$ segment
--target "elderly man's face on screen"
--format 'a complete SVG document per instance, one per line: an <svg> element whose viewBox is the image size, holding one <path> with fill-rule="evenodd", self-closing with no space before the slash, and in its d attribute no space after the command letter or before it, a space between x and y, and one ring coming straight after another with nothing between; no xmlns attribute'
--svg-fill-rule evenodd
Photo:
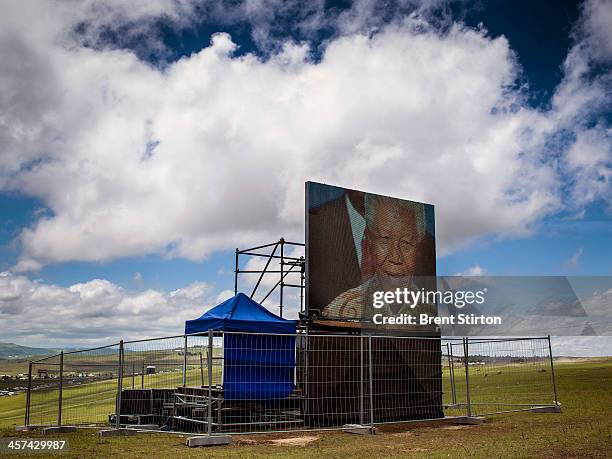
<svg viewBox="0 0 612 459"><path fill-rule="evenodd" d="M389 199L375 200L375 207L370 210L372 218L369 223L368 230L371 241L372 259L374 271L377 275L387 279L400 278L405 278L413 275L415 271L417 256L418 230L414 211L396 201Z"/></svg>

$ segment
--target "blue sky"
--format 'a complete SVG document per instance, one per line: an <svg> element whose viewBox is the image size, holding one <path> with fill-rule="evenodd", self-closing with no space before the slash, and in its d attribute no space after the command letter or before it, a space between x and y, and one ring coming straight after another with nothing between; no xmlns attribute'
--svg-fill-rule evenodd
<svg viewBox="0 0 612 459"><path fill-rule="evenodd" d="M612 218L598 202L580 221L566 221L562 215L549 217L531 236L507 239L487 237L471 246L440 259L439 271L443 275L452 275L478 265L491 274L510 275L534 274L539 275L562 275L567 274L612 275L612 244L604 243L612 240ZM519 2L451 4L454 17L472 27L484 26L491 37L506 36L516 54L523 70L521 80L528 84L530 103L536 106L547 105L563 75L561 68L572 42L569 32L578 18L580 2ZM62 263L45 266L38 275L39 279L65 286L99 277L131 289L161 288L170 291L197 280L212 280L229 289L233 282L233 250L215 254L199 263L181 259L168 259L154 254L142 257L129 257L102 263ZM209 45L212 34L222 31L229 32L242 53L252 52L265 56L266 52L252 42L249 23L225 24L204 20L184 29L169 28L161 21L152 28L160 31L168 48L162 64L160 56L148 54L136 44L126 44L155 65L165 65L167 60L177 60ZM19 252L13 241L22 227L30 225L45 206L44 202L20 194L2 193L3 216L1 229L2 253L2 269L8 269L16 263ZM568 268L567 264L578 251L582 253L579 264ZM287 19L285 27L279 34L292 34L291 21ZM143 280L135 283L133 276L138 272L142 274ZM345 2L338 2L330 8L346 7ZM115 42L117 37L109 37L114 46L126 46ZM324 37L317 37L316 43L320 43ZM279 227L279 237L284 234ZM529 6L529 14L524 13Z"/></svg>
<svg viewBox="0 0 612 459"><path fill-rule="evenodd" d="M194 309L179 303L181 317L196 314L233 286L233 249L279 237L303 238L303 181L312 179L436 204L440 274L483 273L494 275L612 275L612 243L610 119L610 67L609 4L600 1L396 2L381 4L366 2L263 3L251 9L239 3L183 1L171 6L159 2L100 4L86 2L75 11L57 7L47 19L29 24L34 33L26 37L16 25L2 40L13 58L4 77L8 96L1 101L8 116L0 142L5 152L0 171L0 271L8 273L6 289L20 296L16 279L64 292L81 283L138 302L155 291L167 304L188 290ZM34 2L26 7L13 6L6 19L15 25L46 5ZM42 330L22 329L14 337L49 338ZM406 111L383 91L395 88L404 105L421 104ZM363 76L341 69L359 68L360 52L368 66ZM397 164L419 164L419 170L398 175ZM364 174L357 161L347 168L349 158L360 158L374 167ZM295 110L285 101L309 93ZM414 85L430 103L409 94ZM394 119L410 124L408 137ZM26 311L28 303L10 306ZM73 308L86 307L67 300Z"/></svg>

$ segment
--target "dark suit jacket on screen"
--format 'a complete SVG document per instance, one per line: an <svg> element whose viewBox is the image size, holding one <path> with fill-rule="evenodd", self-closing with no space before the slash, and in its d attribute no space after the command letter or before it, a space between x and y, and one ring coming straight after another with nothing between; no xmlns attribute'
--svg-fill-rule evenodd
<svg viewBox="0 0 612 459"><path fill-rule="evenodd" d="M341 293L359 285L361 281L361 275L344 194L339 198L328 202L319 207L308 209L308 240L309 249L308 258L308 283L309 287L308 298L308 306L310 311L316 308L320 311Z"/></svg>

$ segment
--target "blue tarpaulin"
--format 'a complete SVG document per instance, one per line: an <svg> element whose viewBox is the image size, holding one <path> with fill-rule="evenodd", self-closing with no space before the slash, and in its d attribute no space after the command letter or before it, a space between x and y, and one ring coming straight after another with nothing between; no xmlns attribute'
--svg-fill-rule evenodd
<svg viewBox="0 0 612 459"><path fill-rule="evenodd" d="M275 315L243 293L238 294L213 308L197 319L186 321L185 333L190 334L204 333L209 330L218 331L225 331L224 336L224 367L223 376L224 398L228 400L244 399L249 400L268 400L284 398L293 391L294 383L296 321L283 319ZM281 336L288 333L293 336Z"/></svg>

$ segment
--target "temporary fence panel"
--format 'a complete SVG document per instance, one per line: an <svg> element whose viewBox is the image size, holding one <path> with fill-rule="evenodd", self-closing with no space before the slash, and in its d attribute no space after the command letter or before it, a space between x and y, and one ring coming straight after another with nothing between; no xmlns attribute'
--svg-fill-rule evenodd
<svg viewBox="0 0 612 459"><path fill-rule="evenodd" d="M26 402L25 425L58 425L61 421L59 410L59 403L61 368L60 361L62 356L58 355L48 357L32 363L30 366L30 373L28 377L30 382Z"/></svg>
<svg viewBox="0 0 612 459"><path fill-rule="evenodd" d="M119 345L113 345L85 351L65 353L63 361L62 423L67 425L84 424L101 424L109 422L109 415L116 411L116 398L118 391L119 361Z"/></svg>
<svg viewBox="0 0 612 459"><path fill-rule="evenodd" d="M555 385L549 342L549 338L481 339L474 339L465 340L467 348L467 360L462 349L456 343L454 347L465 361L459 366L455 365L456 390L462 404L467 405L469 397L471 415L482 415L500 413L508 411L527 410L537 406L551 406L556 404Z"/></svg>
<svg viewBox="0 0 612 459"><path fill-rule="evenodd" d="M285 335L217 332L200 335L183 335L147 340L127 341L99 348L59 354L32 362L29 377L25 424L29 425L100 424L143 426L156 430L218 434L333 429L349 424L373 425L382 423L490 414L556 405L557 399L549 338L495 339L471 338L439 338L309 334Z"/></svg>

